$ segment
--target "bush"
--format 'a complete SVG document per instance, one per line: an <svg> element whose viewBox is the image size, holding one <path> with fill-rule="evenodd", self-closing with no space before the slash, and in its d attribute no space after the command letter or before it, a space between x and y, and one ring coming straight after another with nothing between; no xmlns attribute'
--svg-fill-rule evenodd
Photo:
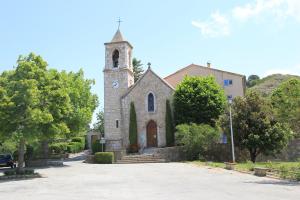
<svg viewBox="0 0 300 200"><path fill-rule="evenodd" d="M62 142L58 143L53 143L49 145L50 152L53 153L58 154L62 154L68 151L67 150L68 143Z"/></svg>
<svg viewBox="0 0 300 200"><path fill-rule="evenodd" d="M187 153L187 158L190 160L194 160L199 158L199 156L204 154L212 144L218 141L220 135L217 129L210 126L211 125L201 124L200 125L194 124L181 124L176 127L177 130L176 135L176 140L179 145L183 145L186 153Z"/></svg>
<svg viewBox="0 0 300 200"><path fill-rule="evenodd" d="M24 172L27 176L28 175L34 174L34 169L33 169L28 168L24 170Z"/></svg>
<svg viewBox="0 0 300 200"><path fill-rule="evenodd" d="M70 142L69 144L68 142L67 148L67 152L70 153L77 153L83 150L82 145L81 143L77 142Z"/></svg>
<svg viewBox="0 0 300 200"><path fill-rule="evenodd" d="M97 152L102 152L102 144L100 144L100 140L97 140L93 142L92 145L92 153L95 154ZM105 144L103 144L103 152L105 152Z"/></svg>
<svg viewBox="0 0 300 200"><path fill-rule="evenodd" d="M114 161L114 153L112 152L96 152L94 158L95 163L100 164L112 164Z"/></svg>
<svg viewBox="0 0 300 200"><path fill-rule="evenodd" d="M71 142L77 142L81 144L81 149L83 150L85 146L85 139L82 137L75 137L71 139Z"/></svg>
<svg viewBox="0 0 300 200"><path fill-rule="evenodd" d="M19 171L15 169L13 170L4 171L4 175L6 176L19 175L29 175L34 174L34 169L29 168L25 168L24 170Z"/></svg>
<svg viewBox="0 0 300 200"><path fill-rule="evenodd" d="M4 175L7 176L15 175L16 173L16 171L14 170L10 170L8 171L4 171Z"/></svg>

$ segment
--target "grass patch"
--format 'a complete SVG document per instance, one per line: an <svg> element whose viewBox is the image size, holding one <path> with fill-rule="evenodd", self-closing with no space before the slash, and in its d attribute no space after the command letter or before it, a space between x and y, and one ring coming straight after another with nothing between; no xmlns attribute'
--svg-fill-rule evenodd
<svg viewBox="0 0 300 200"><path fill-rule="evenodd" d="M269 173L273 175L274 176L279 177L285 179L289 179L296 180L300 181L300 162L258 162L254 164L254 163L250 162L247 162L243 163L239 163L235 166L235 170L239 171L243 171L247 172L255 170L254 169L254 167L260 167L267 168L269 169ZM224 163L216 162L193 161L189 163L192 163L201 166L206 166L224 168L225 164Z"/></svg>

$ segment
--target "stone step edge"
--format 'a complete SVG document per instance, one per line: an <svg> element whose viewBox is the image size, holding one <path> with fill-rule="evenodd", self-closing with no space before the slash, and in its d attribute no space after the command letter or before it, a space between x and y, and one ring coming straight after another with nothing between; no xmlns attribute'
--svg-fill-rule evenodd
<svg viewBox="0 0 300 200"><path fill-rule="evenodd" d="M166 160L162 158L163 159L121 159L118 161L157 161Z"/></svg>
<svg viewBox="0 0 300 200"><path fill-rule="evenodd" d="M136 164L151 163L164 163L167 161L153 161L139 162L131 162L121 161L117 161L116 164Z"/></svg>

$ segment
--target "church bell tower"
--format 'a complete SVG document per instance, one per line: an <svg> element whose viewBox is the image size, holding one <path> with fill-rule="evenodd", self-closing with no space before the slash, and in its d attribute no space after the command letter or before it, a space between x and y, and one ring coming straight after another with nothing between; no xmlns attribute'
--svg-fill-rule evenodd
<svg viewBox="0 0 300 200"><path fill-rule="evenodd" d="M117 150L122 149L123 140L122 133L122 125L121 102L121 98L126 92L130 86L134 84L133 68L131 54L132 56L132 45L127 41L123 37L119 29L118 29L113 38L111 42L105 43L105 66L103 71L104 75L104 129L105 137L107 142L106 147L107 150Z"/></svg>

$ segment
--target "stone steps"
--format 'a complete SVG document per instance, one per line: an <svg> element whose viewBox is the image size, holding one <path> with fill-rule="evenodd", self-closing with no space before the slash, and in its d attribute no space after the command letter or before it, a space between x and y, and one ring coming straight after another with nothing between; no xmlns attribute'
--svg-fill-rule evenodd
<svg viewBox="0 0 300 200"><path fill-rule="evenodd" d="M159 163L166 162L166 160L156 155L150 154L142 154L140 155L129 155L123 156L121 160L117 160L116 164L124 164L141 163Z"/></svg>

